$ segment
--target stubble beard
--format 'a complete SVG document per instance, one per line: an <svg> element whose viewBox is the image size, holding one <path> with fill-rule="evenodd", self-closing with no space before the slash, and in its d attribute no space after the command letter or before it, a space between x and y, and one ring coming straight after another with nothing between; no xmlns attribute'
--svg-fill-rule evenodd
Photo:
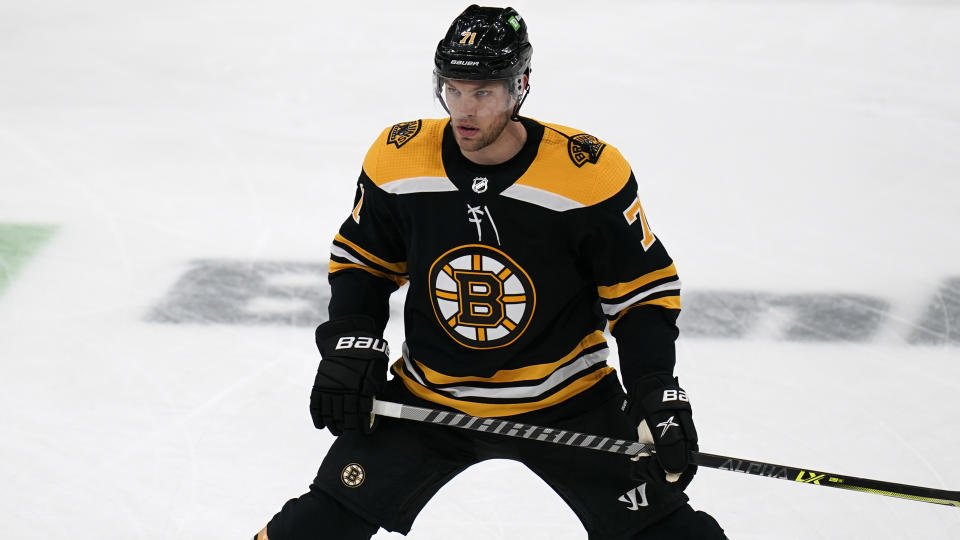
<svg viewBox="0 0 960 540"><path fill-rule="evenodd" d="M499 116L495 122L484 135L481 131L480 137L472 140L465 140L457 136L457 141L460 147L461 151L475 152L487 147L495 142L502 134L510 120L510 114L504 114Z"/></svg>

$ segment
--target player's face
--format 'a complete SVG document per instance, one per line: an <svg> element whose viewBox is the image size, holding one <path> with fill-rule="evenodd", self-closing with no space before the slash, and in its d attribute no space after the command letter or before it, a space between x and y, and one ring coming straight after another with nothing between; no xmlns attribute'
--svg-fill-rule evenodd
<svg viewBox="0 0 960 540"><path fill-rule="evenodd" d="M462 151L475 152L488 146L499 138L510 119L515 101L508 90L504 80L482 81L451 80L444 80L444 99L450 112L452 127L455 139Z"/></svg>

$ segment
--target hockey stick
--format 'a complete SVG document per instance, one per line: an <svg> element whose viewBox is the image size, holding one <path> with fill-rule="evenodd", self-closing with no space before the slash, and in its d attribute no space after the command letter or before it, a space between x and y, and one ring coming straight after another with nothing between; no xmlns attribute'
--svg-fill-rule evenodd
<svg viewBox="0 0 960 540"><path fill-rule="evenodd" d="M483 418L457 413L407 405L393 402L374 400L373 414L502 435L615 453L628 456L649 455L655 451L653 445L637 442L525 424L493 418ZM698 466L802 483L876 494L955 507L960 507L960 491L951 491L848 476L700 452L693 452L693 460Z"/></svg>

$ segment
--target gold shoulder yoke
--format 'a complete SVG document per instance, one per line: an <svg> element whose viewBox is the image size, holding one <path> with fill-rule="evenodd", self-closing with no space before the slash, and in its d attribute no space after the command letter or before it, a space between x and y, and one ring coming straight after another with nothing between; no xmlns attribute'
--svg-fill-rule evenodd
<svg viewBox="0 0 960 540"><path fill-rule="evenodd" d="M441 151L442 134L448 119L427 119L399 123L384 129L370 148L364 160L363 168L369 178L378 186L399 180L418 178L437 178L446 177L442 162Z"/></svg>
<svg viewBox="0 0 960 540"><path fill-rule="evenodd" d="M617 149L594 136L562 125L544 123L545 129L537 158L516 183L503 194L559 210L565 210L594 205L607 199L619 192L628 182L631 170L629 165Z"/></svg>

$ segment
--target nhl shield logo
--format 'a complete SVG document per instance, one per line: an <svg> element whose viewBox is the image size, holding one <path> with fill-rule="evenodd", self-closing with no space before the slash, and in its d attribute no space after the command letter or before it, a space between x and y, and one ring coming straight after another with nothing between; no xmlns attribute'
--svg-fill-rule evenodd
<svg viewBox="0 0 960 540"><path fill-rule="evenodd" d="M489 179L485 177L477 177L473 179L472 188L474 192L479 194L483 193L488 189Z"/></svg>
<svg viewBox="0 0 960 540"><path fill-rule="evenodd" d="M512 259L500 250L479 243L457 247L440 256L433 264L430 271L431 299L438 323L450 337L462 346L473 349L492 349L509 345L523 334L532 317L536 301L533 284L526 272Z"/></svg>
<svg viewBox="0 0 960 540"><path fill-rule="evenodd" d="M399 149L420 132L422 125L422 121L419 120L411 122L404 122L396 124L391 128L387 138L386 145L393 144Z"/></svg>
<svg viewBox="0 0 960 540"><path fill-rule="evenodd" d="M587 134L579 134L569 138L568 143L568 151L571 159L577 167L581 167L586 163L596 164L598 161L602 152L606 145L595 137Z"/></svg>

